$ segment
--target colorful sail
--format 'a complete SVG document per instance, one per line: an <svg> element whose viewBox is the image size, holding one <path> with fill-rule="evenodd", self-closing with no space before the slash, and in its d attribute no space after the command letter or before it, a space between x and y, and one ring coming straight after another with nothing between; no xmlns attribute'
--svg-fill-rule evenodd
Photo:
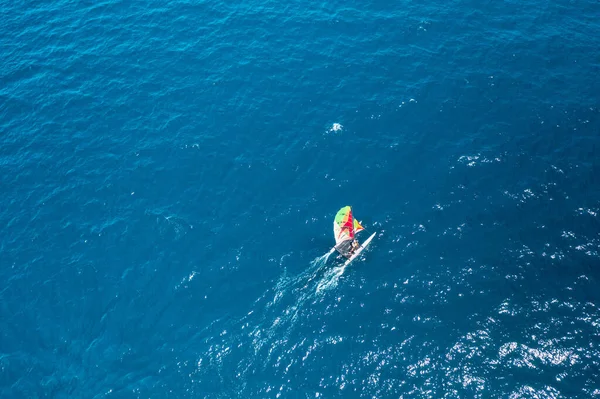
<svg viewBox="0 0 600 399"><path fill-rule="evenodd" d="M350 206L346 206L341 208L336 215L334 222L334 234L336 242L336 245L344 241L353 239L356 233L364 229L360 224L360 223L353 218L352 211Z"/></svg>
<svg viewBox="0 0 600 399"><path fill-rule="evenodd" d="M364 230L364 229L356 219L354 219L354 229L355 233L357 233L362 230Z"/></svg>

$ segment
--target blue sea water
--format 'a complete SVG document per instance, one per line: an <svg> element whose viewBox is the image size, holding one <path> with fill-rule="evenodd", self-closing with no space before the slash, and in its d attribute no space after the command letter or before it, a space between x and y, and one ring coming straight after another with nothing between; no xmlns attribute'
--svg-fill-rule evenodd
<svg viewBox="0 0 600 399"><path fill-rule="evenodd" d="M0 397L14 398L600 398L600 271L600 131L600 4L596 1L477 1L241 2L201 1L81 2L3 1L0 19L0 178ZM338 208L351 204L356 216L376 237L362 257L340 273L340 259L324 256L333 244L332 221Z"/></svg>

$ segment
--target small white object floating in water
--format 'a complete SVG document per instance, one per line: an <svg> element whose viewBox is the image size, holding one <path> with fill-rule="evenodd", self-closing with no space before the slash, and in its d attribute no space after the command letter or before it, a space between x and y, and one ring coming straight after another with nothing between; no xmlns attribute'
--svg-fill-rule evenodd
<svg viewBox="0 0 600 399"><path fill-rule="evenodd" d="M343 127L341 124L337 123L333 123L333 124L329 131L332 132L342 131Z"/></svg>

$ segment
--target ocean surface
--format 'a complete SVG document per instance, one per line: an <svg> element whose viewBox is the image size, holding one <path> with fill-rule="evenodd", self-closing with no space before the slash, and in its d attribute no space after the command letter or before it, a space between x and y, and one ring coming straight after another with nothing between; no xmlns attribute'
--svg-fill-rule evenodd
<svg viewBox="0 0 600 399"><path fill-rule="evenodd" d="M0 47L0 398L600 398L600 3L596 1L301 1L41 1L1 1ZM375 239L361 257L342 270L339 257L326 255L334 243L332 224L336 211L347 204Z"/></svg>

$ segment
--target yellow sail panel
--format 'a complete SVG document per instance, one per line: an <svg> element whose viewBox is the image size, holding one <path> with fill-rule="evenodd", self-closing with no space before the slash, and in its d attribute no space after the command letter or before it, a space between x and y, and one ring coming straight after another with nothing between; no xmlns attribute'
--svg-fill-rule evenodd
<svg viewBox="0 0 600 399"><path fill-rule="evenodd" d="M356 219L354 219L354 232L357 233L362 230L364 230L364 229Z"/></svg>

